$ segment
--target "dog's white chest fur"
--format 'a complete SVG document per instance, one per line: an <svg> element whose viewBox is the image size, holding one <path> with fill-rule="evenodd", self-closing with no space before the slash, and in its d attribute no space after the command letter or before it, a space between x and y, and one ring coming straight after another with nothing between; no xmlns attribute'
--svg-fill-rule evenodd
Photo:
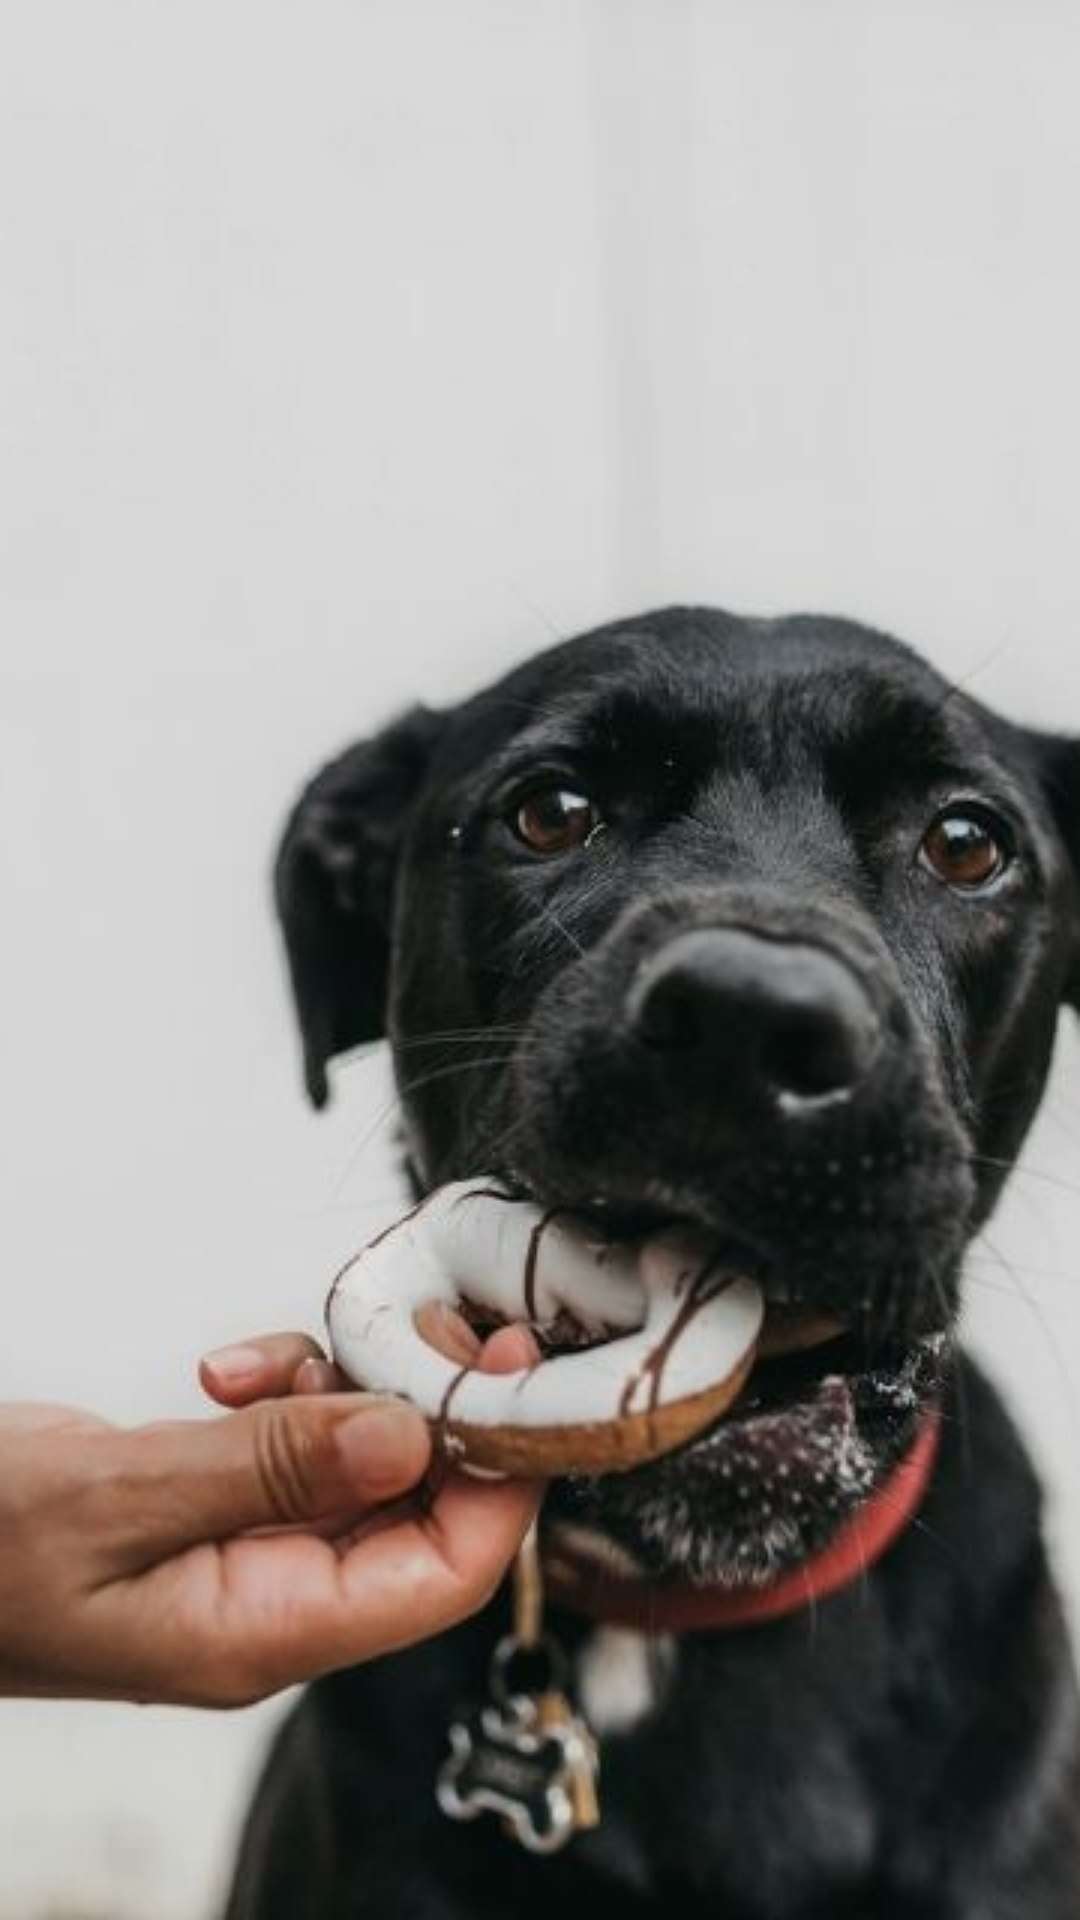
<svg viewBox="0 0 1080 1920"><path fill-rule="evenodd" d="M648 1634L620 1627L600 1626L582 1649L577 1667L580 1703L592 1729L599 1735L626 1733L634 1728L658 1707L674 1666L677 1644L672 1636Z"/></svg>

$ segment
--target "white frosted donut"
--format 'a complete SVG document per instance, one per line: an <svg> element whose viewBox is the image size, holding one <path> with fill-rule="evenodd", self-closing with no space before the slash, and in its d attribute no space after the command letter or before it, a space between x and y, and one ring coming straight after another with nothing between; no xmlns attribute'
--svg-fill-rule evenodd
<svg viewBox="0 0 1080 1920"><path fill-rule="evenodd" d="M333 1356L357 1385L407 1397L434 1423L446 1449L464 1464L490 1470L535 1475L628 1467L669 1450L717 1418L737 1395L753 1361L764 1312L756 1284L723 1268L686 1232L673 1230L633 1243L608 1243L586 1222L512 1198L490 1183L470 1181L441 1187L361 1251L336 1278L326 1307ZM492 1374L457 1365L422 1339L414 1321L417 1310L432 1300L545 1330L573 1324L575 1338L600 1343L558 1353L518 1373Z"/></svg>

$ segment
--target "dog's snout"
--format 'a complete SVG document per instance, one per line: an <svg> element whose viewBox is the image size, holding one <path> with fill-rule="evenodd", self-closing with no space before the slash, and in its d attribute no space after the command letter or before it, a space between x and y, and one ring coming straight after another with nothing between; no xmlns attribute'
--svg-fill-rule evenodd
<svg viewBox="0 0 1080 1920"><path fill-rule="evenodd" d="M852 1093L866 1079L881 1044L881 1025L867 993L853 970L821 946L761 936L739 927L691 930L672 939L641 968L628 995L627 1015L637 1038L655 1052L694 1066L749 1103L766 1098L786 1104L811 1103Z"/></svg>

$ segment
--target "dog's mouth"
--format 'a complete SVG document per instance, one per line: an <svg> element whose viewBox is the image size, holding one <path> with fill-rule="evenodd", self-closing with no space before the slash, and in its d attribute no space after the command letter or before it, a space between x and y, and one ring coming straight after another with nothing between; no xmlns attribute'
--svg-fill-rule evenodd
<svg viewBox="0 0 1080 1920"><path fill-rule="evenodd" d="M789 1401L804 1397L825 1374L838 1368L848 1373L858 1344L842 1315L813 1307L767 1302L754 1363L736 1405L744 1418L766 1410L776 1411ZM554 1321L529 1327L540 1353L540 1363L573 1353L601 1348L620 1335L622 1328L600 1336L567 1310ZM461 1302L460 1313L473 1333L484 1339L511 1323L467 1300Z"/></svg>
<svg viewBox="0 0 1080 1920"><path fill-rule="evenodd" d="M817 1308L768 1303L754 1361L734 1406L704 1431L669 1452L669 1460L715 1446L722 1435L769 1437L770 1448L781 1460L786 1450L795 1455L805 1446L817 1413L828 1431L834 1430L838 1409L849 1406L851 1417L880 1409L897 1411L914 1401L914 1358L940 1353L945 1337L939 1330L908 1344L891 1341L872 1346L866 1333L854 1331L840 1315ZM555 1322L530 1328L544 1361L608 1344L567 1312ZM464 1300L460 1310L470 1329L484 1339L511 1323Z"/></svg>
<svg viewBox="0 0 1080 1920"><path fill-rule="evenodd" d="M710 1425L661 1456L626 1472L572 1472L551 1486L546 1503L547 1523L583 1525L602 1556L616 1548L643 1573L688 1576L692 1581L761 1582L819 1550L905 1453L923 1414L941 1390L950 1349L950 1327L940 1323L900 1332L889 1315L879 1325L864 1308L805 1301L773 1263L759 1261L743 1247L717 1249L724 1265L761 1285L767 1307L755 1358L735 1401ZM555 1323L533 1329L544 1362L589 1345L605 1344L568 1314ZM606 1211L592 1221L612 1241L659 1230L656 1219L615 1224ZM491 1332L492 1322L477 1316L476 1331Z"/></svg>
<svg viewBox="0 0 1080 1920"><path fill-rule="evenodd" d="M670 1460L727 1444L734 1450L748 1442L760 1444L780 1468L796 1469L800 1454L836 1439L838 1416L844 1425L913 1407L918 1397L916 1384L945 1344L945 1328L936 1328L907 1340L880 1335L867 1320L835 1307L796 1300L781 1273L766 1271L746 1248L716 1246L716 1264L758 1282L765 1297L765 1311L754 1360L734 1404L713 1424L669 1452ZM557 1320L530 1327L543 1363L575 1352L603 1347L623 1330L612 1329L602 1335L565 1309ZM578 1206L572 1210L612 1243L639 1241L645 1232L688 1229L700 1236L700 1226L675 1217L615 1220L605 1208L594 1215ZM461 1312L473 1333L485 1338L506 1324L489 1311L463 1300Z"/></svg>
<svg viewBox="0 0 1080 1920"><path fill-rule="evenodd" d="M943 1329L902 1340L871 1342L865 1331L836 1326L827 1330L815 1310L770 1309L757 1359L737 1400L722 1418L678 1448L625 1474L575 1475L553 1484L545 1505L546 1520L557 1536L572 1525L576 1556L605 1569L721 1586L765 1584L824 1550L842 1525L885 1480L913 1443L925 1410L939 1397L948 1360L949 1336ZM767 1350L778 1336L786 1351ZM805 1344L788 1345L797 1330Z"/></svg>

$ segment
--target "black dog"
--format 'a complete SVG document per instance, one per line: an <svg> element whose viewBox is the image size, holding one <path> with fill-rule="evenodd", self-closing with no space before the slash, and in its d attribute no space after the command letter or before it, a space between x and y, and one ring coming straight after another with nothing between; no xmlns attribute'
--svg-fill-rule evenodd
<svg viewBox="0 0 1080 1920"><path fill-rule="evenodd" d="M279 860L279 890L314 1102L325 1101L328 1058L387 1031L395 1045L414 1183L493 1173L547 1205L571 1206L628 1235L671 1219L696 1223L760 1280L768 1297L836 1311L849 1332L785 1367L701 1441L638 1471L553 1486L544 1523L570 1540L602 1541L640 1573L714 1586L762 1583L812 1559L908 1450L929 1405L942 1408L937 1466L918 1518L860 1582L774 1624L645 1642L567 1613L557 1620L602 1733L603 1824L548 1859L521 1853L490 1816L460 1827L437 1811L432 1791L454 1710L481 1694L505 1599L451 1636L312 1688L281 1734L250 1822L229 1912L232 1920L490 1920L585 1911L595 1920L691 1915L717 1920L1073 1920L1080 1914L1080 1717L1059 1609L1046 1571L1034 1474L993 1390L952 1342L964 1248L991 1211L1040 1098L1062 1002L1080 1003L1080 745L1006 724L886 637L834 619L758 621L672 609L559 645L451 713L416 711L321 772L294 813Z"/></svg>

